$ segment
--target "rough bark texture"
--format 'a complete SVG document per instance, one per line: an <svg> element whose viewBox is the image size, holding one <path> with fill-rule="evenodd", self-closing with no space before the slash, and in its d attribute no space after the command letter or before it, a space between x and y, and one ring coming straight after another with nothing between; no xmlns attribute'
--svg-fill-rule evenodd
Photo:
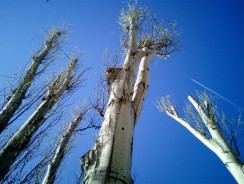
<svg viewBox="0 0 244 184"><path fill-rule="evenodd" d="M77 59L74 59L70 64L67 70L58 76L55 81L51 84L47 93L40 104L35 111L22 126L11 138L0 152L0 180L2 180L7 173L17 157L24 151L30 141L32 136L45 121L46 120L45 115L50 111L53 106L67 89L69 87L71 80L72 72L77 63Z"/></svg>
<svg viewBox="0 0 244 184"><path fill-rule="evenodd" d="M205 133L201 131L200 131L194 127L188 122L179 116L175 107L169 104L164 104L163 107L164 111L171 117L177 121L185 127L196 137L211 150L219 157L226 167L236 180L239 183L244 183L244 165L243 163L236 154L231 147L220 129L215 117L214 116L213 112L210 108L211 104L204 100L205 110L203 108L192 96L189 96L188 99L194 107L198 113L202 120L205 126L209 132L209 136Z"/></svg>
<svg viewBox="0 0 244 184"><path fill-rule="evenodd" d="M33 56L32 62L24 77L23 78L20 83L14 91L13 89L13 93L10 97L3 109L0 113L0 134L8 125L9 121L13 116L22 103L22 102L25 98L26 93L36 76L39 67L44 61L47 56L55 46L55 42L61 37L61 31L56 31L58 32L54 32L46 42L45 46L39 54L35 56Z"/></svg>
<svg viewBox="0 0 244 184"><path fill-rule="evenodd" d="M97 139L94 147L82 158L83 168L83 183L133 183L130 175L131 161L132 147L134 124L134 111L128 98L128 94L124 93L122 89L128 88L124 80L125 78L125 72L121 69L115 69L114 72L120 70L119 74L117 74L116 78L111 84L111 88L110 97L104 118L105 118L101 128L100 133Z"/></svg>
<svg viewBox="0 0 244 184"><path fill-rule="evenodd" d="M57 172L65 155L66 149L69 141L75 129L83 118L83 112L81 112L70 124L68 128L62 138L58 146L54 156L50 163L49 162L45 177L44 178L42 184L53 184L55 180Z"/></svg>
<svg viewBox="0 0 244 184"><path fill-rule="evenodd" d="M136 36L138 28L137 25L137 21L138 15L133 14L129 21L130 25L129 39L128 42L129 46L125 60L122 68L109 68L106 73L109 90L109 98L107 107L101 129L95 144L91 150L81 158L83 174L83 183L122 183L133 183L130 172L131 172L132 147L133 141L133 135L135 123L135 112L132 103L132 97L134 88L135 74L139 59L140 58L138 52L136 55L137 47L137 41Z"/></svg>
<svg viewBox="0 0 244 184"><path fill-rule="evenodd" d="M86 184L97 183L101 184L106 183L118 183L129 184L133 183L131 176L131 168L133 141L134 128L140 114L149 84L149 65L155 55L158 54L162 56L173 52L175 48L174 39L171 33L162 26L155 24L155 19L148 20L150 23L146 25L145 20L150 17L143 8L130 5L129 6L127 11L122 10L120 19L120 23L127 35L122 44L124 46L126 55L123 64L121 68L110 68L106 71L108 87L109 87L109 98L104 118L99 135L93 148L81 158L83 174L83 183ZM151 32L147 32L151 28ZM143 31L145 27L145 33Z"/></svg>

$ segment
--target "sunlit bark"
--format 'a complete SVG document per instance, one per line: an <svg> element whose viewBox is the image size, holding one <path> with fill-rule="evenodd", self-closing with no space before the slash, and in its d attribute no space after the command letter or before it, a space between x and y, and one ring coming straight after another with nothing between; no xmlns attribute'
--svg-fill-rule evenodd
<svg viewBox="0 0 244 184"><path fill-rule="evenodd" d="M146 16L146 13L143 8L138 8L133 5L129 5L128 11L122 11L120 19L120 23L126 32L128 30L128 36L122 45L125 45L125 59L121 68L108 68L106 71L109 94L108 102L100 132L98 136L95 144L91 150L84 155L81 159L83 171L83 183L86 184L97 183L101 184L106 183L125 183L129 184L133 183L131 175L131 167L133 144L133 137L135 124L140 114L149 84L149 66L154 56L159 53L165 56L169 45L170 47L170 52L173 52L175 48L174 41L167 42L171 39L174 39L173 33L166 37L165 36L166 28L163 32L158 31L156 36L153 30L150 37L140 37L140 35L148 35L138 33Z"/></svg>
<svg viewBox="0 0 244 184"><path fill-rule="evenodd" d="M38 72L40 65L45 65L43 66L44 70L48 65L50 61L46 61L46 60L53 51L59 47L59 43L58 42L63 35L64 34L60 31L54 31L49 37L46 41L46 42L44 47L39 54L33 56L31 65L25 74L23 78L11 95L0 113L0 134L8 125L9 121L13 116L20 106L25 98L27 91L38 74L39 72L43 73L43 70Z"/></svg>
<svg viewBox="0 0 244 184"><path fill-rule="evenodd" d="M6 174L17 157L24 151L31 139L33 135L38 129L45 121L48 113L59 99L64 93L67 89L71 87L72 83L73 72L77 63L78 59L73 59L67 69L60 74L52 83L48 88L47 94L43 98L41 103L32 114L28 119L21 127L11 138L0 152L0 180L3 179Z"/></svg>
<svg viewBox="0 0 244 184"><path fill-rule="evenodd" d="M216 120L216 112L213 108L213 105L206 96L203 96L202 99L203 102L201 104L191 96L189 96L188 99L195 109L202 120L203 126L207 129L199 128L199 122L197 122L197 115L194 115L194 112L190 112L192 115L192 119L195 123L195 126L194 126L186 120L184 118L180 117L175 107L171 105L169 101L162 98L162 102L159 106L159 109L165 111L167 115L174 119L189 130L192 134L211 150L219 157L226 167L236 180L239 183L244 183L244 164L228 142L228 141L221 130L217 121Z"/></svg>
<svg viewBox="0 0 244 184"><path fill-rule="evenodd" d="M74 131L77 127L80 122L83 118L84 114L83 110L76 118L72 121L62 137L58 146L56 150L55 154L53 158L48 165L48 167L44 178L42 184L53 184L55 180L57 172L61 163L64 158L66 152L67 146L72 135L73 135Z"/></svg>

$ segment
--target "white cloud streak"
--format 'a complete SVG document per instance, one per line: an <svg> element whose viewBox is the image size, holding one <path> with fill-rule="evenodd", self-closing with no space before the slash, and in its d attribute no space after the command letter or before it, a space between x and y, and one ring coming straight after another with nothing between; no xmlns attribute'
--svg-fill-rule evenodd
<svg viewBox="0 0 244 184"><path fill-rule="evenodd" d="M209 88L197 81L193 79L191 79L193 82L199 85L209 91L217 96L222 99L234 106L242 111L244 111L244 108L243 108L235 103L228 99L216 92Z"/></svg>

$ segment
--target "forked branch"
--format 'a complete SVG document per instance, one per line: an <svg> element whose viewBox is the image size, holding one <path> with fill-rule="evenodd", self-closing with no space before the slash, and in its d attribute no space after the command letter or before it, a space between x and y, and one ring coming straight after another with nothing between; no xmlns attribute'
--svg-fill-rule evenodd
<svg viewBox="0 0 244 184"><path fill-rule="evenodd" d="M221 128L219 123L217 121L217 112L210 97L206 93L198 93L199 102L191 96L188 96L188 99L193 107L196 109L196 114L192 109L188 107L186 112L188 116L192 118L187 121L180 117L174 105L171 104L169 97L165 98L167 99L162 98L161 102L158 103L158 109L165 112L169 116L178 122L185 127L196 137L216 154L221 160L229 170L238 183L244 183L244 177L243 162L240 160L238 152L233 151L237 149L234 148L229 144L230 140L227 140L228 135L225 135ZM191 120L194 123L190 123ZM198 115L200 118L199 120Z"/></svg>

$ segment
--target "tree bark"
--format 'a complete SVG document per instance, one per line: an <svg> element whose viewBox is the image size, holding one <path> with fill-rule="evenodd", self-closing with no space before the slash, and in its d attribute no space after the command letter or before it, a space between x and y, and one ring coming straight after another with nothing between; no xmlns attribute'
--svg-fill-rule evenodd
<svg viewBox="0 0 244 184"><path fill-rule="evenodd" d="M215 116L216 115L211 113L213 112L208 111L208 115L204 110L203 107L191 96L189 96L188 99L197 111L202 120L204 125L210 133L210 137L206 136L205 132L201 132L195 128L188 122L179 116L175 107L169 104L167 104L171 107L167 107L164 103L163 107L167 115L168 115L185 127L197 138L206 146L216 154L224 164L229 171L238 183L244 183L244 165L243 163L235 153L223 134L218 124L213 116ZM205 102L205 106L210 106L206 100Z"/></svg>
<svg viewBox="0 0 244 184"><path fill-rule="evenodd" d="M6 104L3 108L3 109L0 113L0 134L8 125L9 121L13 116L20 106L25 98L26 93L29 88L34 80L36 76L38 68L43 62L52 49L54 49L55 43L61 36L61 31L56 31L58 32L54 32L46 42L45 46L42 50L37 56L33 56L32 62L24 77L21 81L20 83L14 91L10 98Z"/></svg>
<svg viewBox="0 0 244 184"><path fill-rule="evenodd" d="M83 183L132 183L131 174L130 176L131 165L132 145L133 141L134 119L134 111L131 105L131 103L128 99L128 95L125 94L123 89L127 88L125 81L126 72L122 69L115 69L112 71L116 72L116 78L111 84L110 100L109 98L108 106L106 110L103 123L98 137L94 146L88 153L83 156L81 160L83 164ZM115 73L111 72L111 77Z"/></svg>
<svg viewBox="0 0 244 184"><path fill-rule="evenodd" d="M232 175L234 177L238 183L244 183L244 165L235 153L223 135L217 123L212 119L210 115L207 115L202 108L198 103L193 97L189 96L188 98L198 112L203 121L207 127L212 137L210 140L213 146L212 150L221 160Z"/></svg>
<svg viewBox="0 0 244 184"><path fill-rule="evenodd" d="M124 43L126 56L121 68L109 68L106 72L109 91L109 98L102 125L96 142L92 149L85 154L81 159L83 174L83 184L101 184L108 183L129 184L133 183L131 175L131 168L134 128L136 123L140 115L149 84L149 65L155 55L159 51L161 55L175 50L174 39L171 34L165 34L169 32L161 26L155 24L155 20L149 20L153 25L148 26L153 29L149 34L142 32L143 28L143 24L148 15L143 8L138 7L128 4L128 11L121 11L120 23L128 34ZM148 31L148 27L145 27L146 31ZM138 30L141 30L140 34L138 34ZM155 30L157 26L158 31Z"/></svg>
<svg viewBox="0 0 244 184"><path fill-rule="evenodd" d="M129 45L123 66L122 68L109 68L106 72L109 91L109 98L107 107L101 129L95 144L93 148L81 158L83 174L83 184L97 183L101 184L106 183L125 183L129 184L133 183L131 176L131 167L132 153L133 135L135 123L135 111L132 103L132 99L134 88L135 75L140 55L137 51L137 39L136 37L138 28L137 25L137 21L138 15L134 14L129 22L130 24L129 40L128 41Z"/></svg>
<svg viewBox="0 0 244 184"><path fill-rule="evenodd" d="M83 118L83 112L81 112L70 124L68 128L62 138L56 150L55 154L53 158L48 165L48 166L45 177L44 178L42 184L53 184L55 180L58 169L65 155L67 145L70 139L73 134L75 129Z"/></svg>
<svg viewBox="0 0 244 184"><path fill-rule="evenodd" d="M77 64L77 59L73 59L67 69L67 70L59 75L49 88L47 95L43 99L41 103L34 112L22 126L11 138L0 152L0 180L2 180L9 170L11 166L19 155L25 150L28 145L30 141L32 136L45 121L46 120L45 116L51 109L58 100L67 89L71 82L72 72Z"/></svg>

